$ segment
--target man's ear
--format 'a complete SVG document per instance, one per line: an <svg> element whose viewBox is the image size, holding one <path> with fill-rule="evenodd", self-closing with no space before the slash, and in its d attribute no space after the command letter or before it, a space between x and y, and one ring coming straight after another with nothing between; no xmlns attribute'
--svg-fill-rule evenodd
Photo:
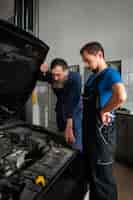
<svg viewBox="0 0 133 200"><path fill-rule="evenodd" d="M97 53L99 57L99 58L103 58L103 53L101 51L97 51L99 52Z"/></svg>

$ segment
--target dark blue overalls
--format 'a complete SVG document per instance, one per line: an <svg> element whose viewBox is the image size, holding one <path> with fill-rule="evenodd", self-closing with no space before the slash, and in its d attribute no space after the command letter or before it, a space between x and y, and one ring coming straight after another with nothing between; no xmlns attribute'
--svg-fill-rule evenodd
<svg viewBox="0 0 133 200"><path fill-rule="evenodd" d="M74 148L82 151L82 108L81 89L81 78L79 73L77 72L69 72L68 79L65 81L64 86L63 88L54 88L53 85L53 81L51 73L46 73L45 77L44 75L43 77L41 73L38 78L38 79L44 81L46 81L50 83L54 93L56 95L57 99L55 111L56 111L56 120L59 131L64 131L66 127L66 122L67 118L71 117L73 120L74 129L75 139L76 139L74 144L72 145L73 147Z"/></svg>
<svg viewBox="0 0 133 200"><path fill-rule="evenodd" d="M86 176L88 182L89 180L90 190L90 200L117 200L117 193L115 181L112 174L113 153L115 142L115 134L114 123L113 119L112 122L107 126L103 125L100 115L99 96L98 88L98 84L102 79L104 75L104 72L97 76L91 84L89 84L89 79L85 86L84 90L83 101L83 150L85 158ZM93 89L92 87L93 84Z"/></svg>
<svg viewBox="0 0 133 200"><path fill-rule="evenodd" d="M76 149L82 150L82 108L81 89L81 82L80 75L76 72L69 72L68 79L65 83L63 88L61 89L53 88L53 90L57 98L56 109L55 107L56 115L56 119L58 128L60 131L64 131L66 127L66 121L68 117L72 117L73 121L75 138L76 139L74 144L72 146Z"/></svg>

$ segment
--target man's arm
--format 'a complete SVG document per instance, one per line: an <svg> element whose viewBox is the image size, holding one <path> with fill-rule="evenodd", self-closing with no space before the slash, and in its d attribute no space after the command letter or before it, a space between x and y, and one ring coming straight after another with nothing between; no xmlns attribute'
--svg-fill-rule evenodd
<svg viewBox="0 0 133 200"><path fill-rule="evenodd" d="M107 104L102 110L104 112L109 112L113 110L118 108L126 101L127 97L124 85L122 84L124 83L117 83L113 85L112 88L112 96Z"/></svg>
<svg viewBox="0 0 133 200"><path fill-rule="evenodd" d="M52 75L48 68L48 64L45 63L40 66L40 71L38 75L38 80L41 81L47 82L50 83L52 82Z"/></svg>
<svg viewBox="0 0 133 200"><path fill-rule="evenodd" d="M112 96L109 101L103 108L101 111L101 116L103 123L108 124L110 120L109 113L110 112L113 110L117 109L118 108L126 101L127 97L126 91L123 83L115 83L117 84L113 84L112 87Z"/></svg>
<svg viewBox="0 0 133 200"><path fill-rule="evenodd" d="M66 114L67 120L65 132L65 135L66 141L70 143L74 143L75 140L73 132L73 118L72 120L74 110L78 104L80 100L81 90L81 80L80 73L72 82L69 93L67 97L67 110L66 108L67 112Z"/></svg>
<svg viewBox="0 0 133 200"><path fill-rule="evenodd" d="M66 142L70 143L71 144L75 142L75 139L73 129L73 119L71 118L67 118L66 126L65 131L65 136Z"/></svg>
<svg viewBox="0 0 133 200"><path fill-rule="evenodd" d="M74 110L75 110L75 108L78 104L80 100L81 94L81 79L80 74L77 73L77 76L75 76L70 85L69 92L67 96L66 103L66 107L67 107L66 111L67 111L66 115L68 119L71 118L72 118Z"/></svg>

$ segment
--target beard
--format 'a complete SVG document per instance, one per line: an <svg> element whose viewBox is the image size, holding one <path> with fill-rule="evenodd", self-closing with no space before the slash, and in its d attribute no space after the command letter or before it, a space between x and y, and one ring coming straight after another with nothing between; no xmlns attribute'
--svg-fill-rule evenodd
<svg viewBox="0 0 133 200"><path fill-rule="evenodd" d="M65 83L68 79L68 75L69 71L67 70L66 70L64 79L63 80L53 81L53 88L60 89L64 88Z"/></svg>
<svg viewBox="0 0 133 200"><path fill-rule="evenodd" d="M53 84L53 88L60 89L64 88L65 80L61 81L54 81Z"/></svg>

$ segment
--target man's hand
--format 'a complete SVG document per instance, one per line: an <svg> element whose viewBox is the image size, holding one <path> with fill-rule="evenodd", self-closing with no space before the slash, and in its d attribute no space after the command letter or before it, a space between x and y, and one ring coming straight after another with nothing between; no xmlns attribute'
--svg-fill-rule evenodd
<svg viewBox="0 0 133 200"><path fill-rule="evenodd" d="M66 127L65 132L65 139L67 143L73 144L75 141L74 132L73 134L73 129L70 127Z"/></svg>
<svg viewBox="0 0 133 200"><path fill-rule="evenodd" d="M66 142L71 144L75 142L75 139L73 131L73 122L72 118L68 118L67 121L65 132L65 136Z"/></svg>
<svg viewBox="0 0 133 200"><path fill-rule="evenodd" d="M48 72L48 65L49 64L45 63L41 65L40 68L41 72L45 73Z"/></svg>
<svg viewBox="0 0 133 200"><path fill-rule="evenodd" d="M102 122L104 125L108 125L110 123L112 118L111 117L111 116L110 112L105 112L101 111L100 114Z"/></svg>

